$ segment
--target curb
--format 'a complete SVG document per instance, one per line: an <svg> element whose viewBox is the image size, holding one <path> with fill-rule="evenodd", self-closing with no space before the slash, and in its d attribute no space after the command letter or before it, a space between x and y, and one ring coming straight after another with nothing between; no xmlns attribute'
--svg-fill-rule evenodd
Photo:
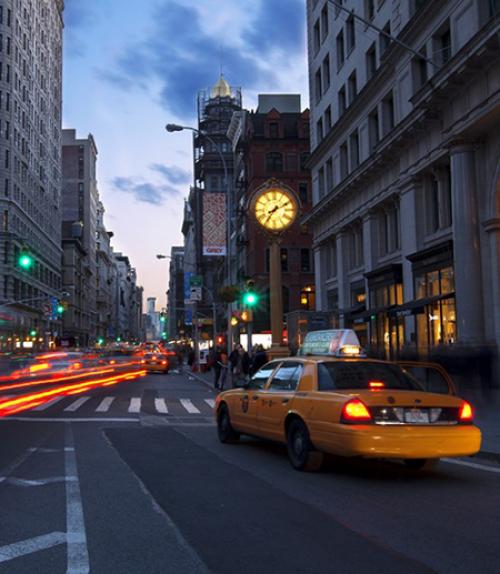
<svg viewBox="0 0 500 574"><path fill-rule="evenodd" d="M201 376L196 373L190 371L183 368L182 373L188 376L190 376L201 382L210 388L210 389L215 391L213 384L212 384Z"/></svg>

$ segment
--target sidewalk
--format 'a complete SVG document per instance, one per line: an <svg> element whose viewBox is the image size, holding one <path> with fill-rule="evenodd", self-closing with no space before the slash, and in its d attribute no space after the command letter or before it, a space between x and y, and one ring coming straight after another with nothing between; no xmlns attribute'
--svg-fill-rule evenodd
<svg viewBox="0 0 500 574"><path fill-rule="evenodd" d="M500 388L486 391L471 390L464 392L461 396L472 403L475 413L475 424L481 429L482 435L482 443L481 450L477 457L493 460L500 462ZM194 373L186 366L184 366L184 372L189 375L202 382L213 389L214 374L213 371L202 373ZM231 388L227 383L225 390Z"/></svg>

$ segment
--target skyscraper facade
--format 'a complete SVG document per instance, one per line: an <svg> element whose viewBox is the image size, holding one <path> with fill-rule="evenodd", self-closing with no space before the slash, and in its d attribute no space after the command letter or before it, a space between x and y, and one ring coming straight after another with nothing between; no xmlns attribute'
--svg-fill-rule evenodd
<svg viewBox="0 0 500 574"><path fill-rule="evenodd" d="M29 331L46 329L49 319L43 310L50 296L59 296L61 287L61 220L60 201L61 179L61 96L63 0L36 2L1 0L0 5L0 244L0 298L3 303L0 325L2 344L20 344ZM24 268L18 263L21 253L28 253L32 263ZM58 329L55 321L51 328Z"/></svg>

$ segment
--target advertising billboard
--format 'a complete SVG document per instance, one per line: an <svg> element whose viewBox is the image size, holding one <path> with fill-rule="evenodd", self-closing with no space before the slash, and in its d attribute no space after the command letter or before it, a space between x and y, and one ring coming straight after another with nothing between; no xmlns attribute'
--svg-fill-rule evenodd
<svg viewBox="0 0 500 574"><path fill-rule="evenodd" d="M222 193L213 193L203 192L203 256L225 256L227 251L226 248L226 196Z"/></svg>

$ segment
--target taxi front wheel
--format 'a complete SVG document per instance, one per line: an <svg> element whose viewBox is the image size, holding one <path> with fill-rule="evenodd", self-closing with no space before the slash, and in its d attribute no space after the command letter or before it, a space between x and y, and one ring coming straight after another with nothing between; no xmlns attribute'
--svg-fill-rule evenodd
<svg viewBox="0 0 500 574"><path fill-rule="evenodd" d="M234 443L238 441L240 437L239 433L235 431L231 424L228 410L226 405L222 405L218 411L217 420L217 427L218 435L220 442L225 443Z"/></svg>
<svg viewBox="0 0 500 574"><path fill-rule="evenodd" d="M287 432L287 447L289 459L294 469L304 471L315 472L320 470L324 461L324 454L318 451L315 451L311 443L306 425L301 420L297 419L291 422Z"/></svg>

